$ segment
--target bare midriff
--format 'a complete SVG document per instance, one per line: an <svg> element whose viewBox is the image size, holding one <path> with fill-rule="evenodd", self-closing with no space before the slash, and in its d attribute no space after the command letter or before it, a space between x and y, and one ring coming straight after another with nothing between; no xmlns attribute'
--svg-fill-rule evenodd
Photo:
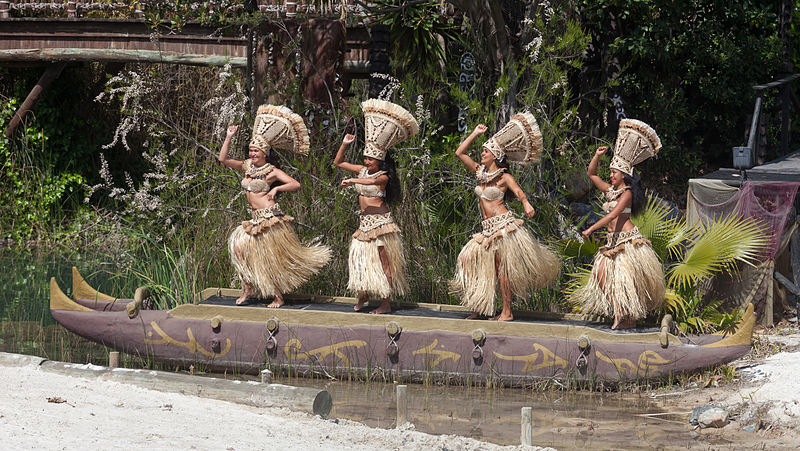
<svg viewBox="0 0 800 451"><path fill-rule="evenodd" d="M260 193L246 192L246 197L251 209L261 209L270 207L274 205L276 201L267 199L267 193Z"/></svg>
<svg viewBox="0 0 800 451"><path fill-rule="evenodd" d="M483 198L479 198L482 217L484 220L497 215L505 213L509 211L506 207L503 199L495 200L488 200Z"/></svg>
<svg viewBox="0 0 800 451"><path fill-rule="evenodd" d="M371 197L363 196L358 196L360 208L363 214L384 214L390 211L388 207L382 198Z"/></svg>
<svg viewBox="0 0 800 451"><path fill-rule="evenodd" d="M620 215L613 219L608 223L606 227L609 232L619 232L628 231L634 228L634 224L630 220L630 213L621 213ZM621 224L621 226L618 225Z"/></svg>

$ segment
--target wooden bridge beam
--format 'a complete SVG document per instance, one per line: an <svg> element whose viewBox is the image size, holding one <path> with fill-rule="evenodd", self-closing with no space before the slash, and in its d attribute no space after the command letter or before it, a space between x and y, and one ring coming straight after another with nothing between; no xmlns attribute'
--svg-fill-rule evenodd
<svg viewBox="0 0 800 451"><path fill-rule="evenodd" d="M38 102L44 92L54 80L58 78L66 64L62 62L50 65L45 71L19 108L15 113L5 131L6 138L11 138L27 113L33 109Z"/></svg>

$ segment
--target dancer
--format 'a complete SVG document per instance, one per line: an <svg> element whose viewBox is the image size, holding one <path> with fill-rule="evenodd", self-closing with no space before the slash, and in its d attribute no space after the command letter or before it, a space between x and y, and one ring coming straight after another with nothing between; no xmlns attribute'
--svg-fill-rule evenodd
<svg viewBox="0 0 800 451"><path fill-rule="evenodd" d="M613 157L610 166L610 183L605 182L597 174L598 161L608 148L604 146L598 148L587 169L587 174L596 187L604 192L607 202L602 205L606 215L581 233L585 238L603 226L607 226L607 243L595 254L589 283L573 293L571 299L583 305L582 310L587 313L614 317L611 329L623 329L635 327L635 322L660 306L664 299L665 291L663 268L650 243L630 220L631 215L637 214L644 207L644 195L638 176L634 177L634 166L654 155L661 149L660 139L651 127L639 120L623 119L620 124Z"/></svg>
<svg viewBox="0 0 800 451"><path fill-rule="evenodd" d="M454 279L450 281L450 291L461 298L461 303L474 312L467 319L473 319L480 315L493 316L495 312L495 296L499 284L502 301L502 312L491 320L510 321L514 319L511 306L512 295L523 297L528 295L531 290L543 288L553 283L559 272L559 260L548 248L540 244L525 227L523 219L516 219L505 205L504 199L509 191L522 202L526 217L534 216L534 209L512 175L508 171L510 161L526 164L538 159L542 150L542 137L534 117L531 113L515 114L508 124L484 144L479 165L465 153L476 138L487 131L487 127L480 123L456 150L456 155L468 169L476 175L477 182L475 192L479 199L483 231L474 235L461 251L457 259L457 267Z"/></svg>
<svg viewBox="0 0 800 451"><path fill-rule="evenodd" d="M236 300L236 305L247 305L249 297L267 298L275 297L268 307L277 308L284 304L283 294L298 288L330 260L330 248L322 245L304 246L299 240L292 225L295 219L283 213L275 200L277 193L299 190L300 183L270 162L274 157L273 147L293 151L297 154L307 154L309 147L308 133L302 118L284 106L262 105L258 110L249 147L249 159L243 161L229 158L228 154L231 141L238 128L235 124L228 127L226 137L219 154L219 161L231 168L245 172L241 184L245 192L251 211L251 220L245 221L233 231L228 240L229 250L232 262L243 285L242 295Z"/></svg>
<svg viewBox="0 0 800 451"><path fill-rule="evenodd" d="M353 309L360 311L371 296L380 298L381 302L378 308L370 312L376 314L391 312L390 299L392 295L402 295L409 289L406 277L406 264L400 228L394 221L387 205L400 197L400 187L393 160L387 153L390 147L418 133L419 127L413 116L403 108L390 102L374 99L362 103L365 119L365 134L364 165L353 164L345 161L345 150L356 138L351 134L346 134L333 162L340 168L357 174L357 178L344 179L341 183L342 187L355 186L361 211L358 230L353 234L349 252L349 272L348 289L355 292L358 300Z"/></svg>

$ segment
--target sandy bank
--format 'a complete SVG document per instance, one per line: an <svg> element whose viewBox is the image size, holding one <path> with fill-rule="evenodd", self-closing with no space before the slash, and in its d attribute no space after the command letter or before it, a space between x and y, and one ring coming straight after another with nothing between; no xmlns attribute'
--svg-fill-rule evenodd
<svg viewBox="0 0 800 451"><path fill-rule="evenodd" d="M456 450L545 449L524 447L503 447L459 436L437 436L409 430L387 430L368 427L359 423L343 420L336 423L306 414L281 408L262 408L177 393L165 393L123 383L88 377L74 377L44 371L35 364L24 364L20 366L0 366L0 434L5 449L105 449L139 447L150 449L281 449L286 450L333 449L364 450L385 449L432 450L441 449Z"/></svg>

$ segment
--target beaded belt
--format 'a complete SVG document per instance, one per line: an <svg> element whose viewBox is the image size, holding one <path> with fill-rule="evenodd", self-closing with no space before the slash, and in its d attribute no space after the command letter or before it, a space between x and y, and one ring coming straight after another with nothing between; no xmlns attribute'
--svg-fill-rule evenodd
<svg viewBox="0 0 800 451"><path fill-rule="evenodd" d="M488 237L493 235L509 224L515 221L512 211L509 211L483 220L481 224L483 229L482 234Z"/></svg>
<svg viewBox="0 0 800 451"><path fill-rule="evenodd" d="M374 229L390 223L394 222L390 212L383 214L361 214L359 218L359 229L363 232L368 232Z"/></svg>
<svg viewBox="0 0 800 451"><path fill-rule="evenodd" d="M276 203L271 206L262 209L250 210L252 219L251 221L253 224L257 224L265 220L267 220L273 217L280 217L285 215L281 210L279 204Z"/></svg>
<svg viewBox="0 0 800 451"><path fill-rule="evenodd" d="M638 227L634 227L634 228L628 231L616 232L608 232L606 236L607 242L604 248L610 249L626 243L633 240L638 239L644 239L643 235L639 231Z"/></svg>

